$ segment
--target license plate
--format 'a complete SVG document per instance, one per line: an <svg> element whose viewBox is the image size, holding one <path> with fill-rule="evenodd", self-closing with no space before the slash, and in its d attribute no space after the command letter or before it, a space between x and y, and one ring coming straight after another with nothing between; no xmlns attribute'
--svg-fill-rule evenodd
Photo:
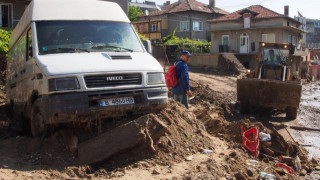
<svg viewBox="0 0 320 180"><path fill-rule="evenodd" d="M113 98L100 100L100 102L99 103L101 107L110 106L123 105L134 104L134 98L132 97L123 97L121 98Z"/></svg>

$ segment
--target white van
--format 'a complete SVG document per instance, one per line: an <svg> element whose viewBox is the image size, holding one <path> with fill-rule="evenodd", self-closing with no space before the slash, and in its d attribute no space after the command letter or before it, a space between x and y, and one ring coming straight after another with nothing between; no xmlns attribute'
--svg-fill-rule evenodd
<svg viewBox="0 0 320 180"><path fill-rule="evenodd" d="M119 116L129 113L140 113L164 107L168 100L168 90L165 84L163 69L157 60L152 57L143 46L128 18L118 4L104 1L92 0L33 0L26 9L21 19L12 34L8 59L6 87L8 103L17 117L21 115L31 120L31 131L34 136L38 136L44 133L48 124L72 122L86 122L103 118Z"/></svg>

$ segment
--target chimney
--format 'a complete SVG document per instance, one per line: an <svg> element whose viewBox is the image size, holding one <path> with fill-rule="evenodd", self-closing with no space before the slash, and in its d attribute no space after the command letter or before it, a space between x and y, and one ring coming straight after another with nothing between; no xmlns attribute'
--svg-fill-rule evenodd
<svg viewBox="0 0 320 180"><path fill-rule="evenodd" d="M215 0L209 0L209 8L213 8L211 9L215 8Z"/></svg>
<svg viewBox="0 0 320 180"><path fill-rule="evenodd" d="M166 1L166 6L170 5L170 1Z"/></svg>
<svg viewBox="0 0 320 180"><path fill-rule="evenodd" d="M289 6L287 5L285 6L284 7L284 14L285 16L289 16Z"/></svg>

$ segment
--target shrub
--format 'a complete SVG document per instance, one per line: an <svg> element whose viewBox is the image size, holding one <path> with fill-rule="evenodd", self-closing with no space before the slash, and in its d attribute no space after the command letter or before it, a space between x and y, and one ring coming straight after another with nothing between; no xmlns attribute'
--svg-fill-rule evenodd
<svg viewBox="0 0 320 180"><path fill-rule="evenodd" d="M10 36L12 32L12 30L10 30L0 29L0 58L2 57L6 57L9 49L9 46Z"/></svg>

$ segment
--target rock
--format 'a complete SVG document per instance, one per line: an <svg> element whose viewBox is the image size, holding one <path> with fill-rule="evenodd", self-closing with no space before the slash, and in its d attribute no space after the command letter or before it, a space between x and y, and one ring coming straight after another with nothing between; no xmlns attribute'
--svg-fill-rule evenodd
<svg viewBox="0 0 320 180"><path fill-rule="evenodd" d="M319 159L315 157L312 158L312 163L315 164L319 165L317 164L319 164Z"/></svg>
<svg viewBox="0 0 320 180"><path fill-rule="evenodd" d="M184 159L187 161L192 161L193 159L193 155L191 155L187 157Z"/></svg>
<svg viewBox="0 0 320 180"><path fill-rule="evenodd" d="M303 168L300 172L300 176L305 176L307 173L308 172L304 169Z"/></svg>
<svg viewBox="0 0 320 180"><path fill-rule="evenodd" d="M155 168L152 172L152 174L159 174L161 173L157 170Z"/></svg>
<svg viewBox="0 0 320 180"><path fill-rule="evenodd" d="M77 152L78 144L78 137L77 136L73 136L71 137L70 137L68 145L69 149L72 154L75 154L76 150Z"/></svg>
<svg viewBox="0 0 320 180"><path fill-rule="evenodd" d="M316 166L315 169L315 170L320 171L320 166Z"/></svg>

